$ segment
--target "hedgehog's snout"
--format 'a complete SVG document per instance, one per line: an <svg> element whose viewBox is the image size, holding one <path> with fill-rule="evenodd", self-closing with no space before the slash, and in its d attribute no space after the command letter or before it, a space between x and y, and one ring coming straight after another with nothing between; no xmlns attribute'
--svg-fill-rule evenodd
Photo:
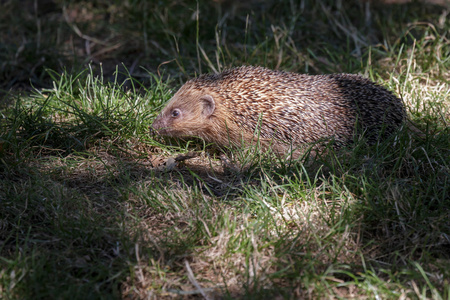
<svg viewBox="0 0 450 300"><path fill-rule="evenodd" d="M157 130L161 128L162 128L162 124L161 124L162 122L160 116L157 116L157 117L150 126L150 129Z"/></svg>
<svg viewBox="0 0 450 300"><path fill-rule="evenodd" d="M156 117L156 118L150 126L150 130L156 131L157 132L161 134L165 127L166 129L167 125L164 119L161 114Z"/></svg>
<svg viewBox="0 0 450 300"><path fill-rule="evenodd" d="M158 134L164 136L173 134L172 133L172 126L171 122L170 117L167 117L162 111L155 119L150 127L150 130L157 133Z"/></svg>

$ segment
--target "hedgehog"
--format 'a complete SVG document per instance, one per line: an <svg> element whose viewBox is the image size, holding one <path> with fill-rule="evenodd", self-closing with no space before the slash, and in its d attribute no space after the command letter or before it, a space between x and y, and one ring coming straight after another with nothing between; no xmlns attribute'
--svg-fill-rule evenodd
<svg viewBox="0 0 450 300"><path fill-rule="evenodd" d="M351 144L362 135L368 143L373 144L386 138L397 130L405 120L406 112L402 101L386 89L363 77L351 74L308 75L268 69L262 67L244 66L225 70L218 74L205 74L187 82L176 92L153 122L152 126L160 135L180 138L189 137L198 137L209 143L214 143L220 147L252 145L258 142L266 149L270 148L279 153L285 153L296 147L313 144L318 145L322 141L330 142L337 149Z"/></svg>

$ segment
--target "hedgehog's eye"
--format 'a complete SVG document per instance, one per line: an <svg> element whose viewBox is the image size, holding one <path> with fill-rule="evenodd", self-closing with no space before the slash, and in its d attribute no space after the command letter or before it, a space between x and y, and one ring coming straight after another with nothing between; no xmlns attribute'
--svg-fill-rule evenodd
<svg viewBox="0 0 450 300"><path fill-rule="evenodd" d="M173 118L177 118L181 113L179 109L174 109L171 114L171 115Z"/></svg>

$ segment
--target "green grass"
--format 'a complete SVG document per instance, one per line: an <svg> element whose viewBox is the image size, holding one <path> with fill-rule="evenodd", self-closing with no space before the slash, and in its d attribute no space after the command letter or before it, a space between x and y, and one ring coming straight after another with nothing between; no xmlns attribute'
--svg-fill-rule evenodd
<svg viewBox="0 0 450 300"><path fill-rule="evenodd" d="M144 1L78 1L6 2L0 13L0 86L2 90L0 107L0 299L216 298L287 299L309 298L446 299L450 298L450 86L450 53L448 9L436 5L415 3L386 5L342 1L341 7L332 1L270 1L263 3L164 1L154 4ZM392 90L403 99L414 128L407 126L391 139L370 147L361 142L350 148L289 160L257 152L229 148L226 161L215 147L198 141L191 142L161 139L148 129L163 105L184 81L198 74L243 64L253 64L297 72L318 73L343 72L360 73ZM189 160L178 156L195 153Z"/></svg>

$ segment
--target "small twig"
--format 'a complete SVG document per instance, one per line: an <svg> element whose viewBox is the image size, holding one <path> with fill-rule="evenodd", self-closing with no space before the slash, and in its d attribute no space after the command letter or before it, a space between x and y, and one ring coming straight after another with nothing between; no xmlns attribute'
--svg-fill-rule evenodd
<svg viewBox="0 0 450 300"><path fill-rule="evenodd" d="M176 294L181 295L194 295L202 293L198 290L193 290L187 291L172 289L167 289L167 292ZM203 289L203 290L208 292L212 292L216 290L216 288L205 288L207 289Z"/></svg>
<svg viewBox="0 0 450 300"><path fill-rule="evenodd" d="M86 35L81 32L77 25L71 22L67 13L66 7L63 7L63 13L65 20L67 23L74 31L78 36L86 40L102 45L106 45L108 44L100 40Z"/></svg>
<svg viewBox="0 0 450 300"><path fill-rule="evenodd" d="M202 295L206 300L208 300L210 299L206 293L205 290L203 290L195 278L194 274L193 273L187 260L185 260L185 264L187 272L188 277L191 282Z"/></svg>
<svg viewBox="0 0 450 300"><path fill-rule="evenodd" d="M178 155L175 159L175 161L180 162L178 161L182 161L196 157L197 157L201 154L200 153L192 151L186 154L182 154Z"/></svg>
<svg viewBox="0 0 450 300"><path fill-rule="evenodd" d="M163 65L170 63L174 61L176 61L176 59L173 59L168 61L162 62L162 63L158 65L157 69L157 73L160 78L161 76L160 71L160 67Z"/></svg>

